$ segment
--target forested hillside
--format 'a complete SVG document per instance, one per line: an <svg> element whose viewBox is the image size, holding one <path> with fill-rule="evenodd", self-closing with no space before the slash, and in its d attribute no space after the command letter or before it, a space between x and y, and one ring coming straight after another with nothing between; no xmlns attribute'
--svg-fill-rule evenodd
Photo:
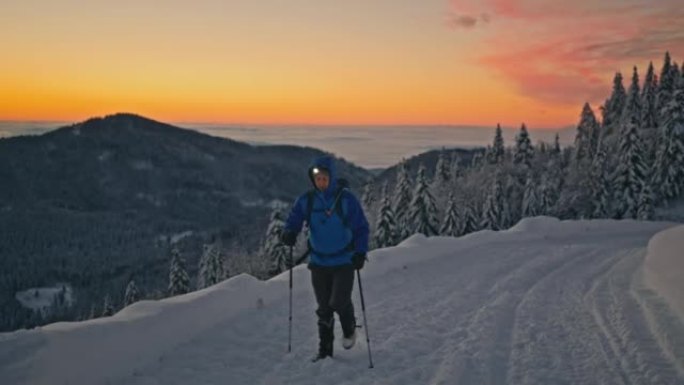
<svg viewBox="0 0 684 385"><path fill-rule="evenodd" d="M312 158L322 154L320 150L290 146L254 146L175 127L133 115L120 114L90 120L41 135L0 139L0 330L10 330L61 319L87 318L109 312L104 307L105 297L114 310L123 306L125 290L131 280L135 281L141 298L167 296L172 244L184 258L191 288L195 289L200 258L206 245L218 244L225 266L223 278L246 271L263 276L265 263L258 255L273 204L288 204L310 185L305 172ZM53 308L43 314L20 305L14 293L33 288L63 286L73 289L75 301L68 307L57 296ZM340 160L340 171L358 187L370 176L365 170Z"/></svg>

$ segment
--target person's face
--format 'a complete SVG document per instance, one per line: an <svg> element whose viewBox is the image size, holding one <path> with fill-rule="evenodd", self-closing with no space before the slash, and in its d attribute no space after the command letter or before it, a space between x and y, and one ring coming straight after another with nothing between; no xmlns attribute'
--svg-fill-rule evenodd
<svg viewBox="0 0 684 385"><path fill-rule="evenodd" d="M329 176L327 173L323 172L319 172L314 175L314 181L317 189L321 191L323 191L328 188L330 180Z"/></svg>

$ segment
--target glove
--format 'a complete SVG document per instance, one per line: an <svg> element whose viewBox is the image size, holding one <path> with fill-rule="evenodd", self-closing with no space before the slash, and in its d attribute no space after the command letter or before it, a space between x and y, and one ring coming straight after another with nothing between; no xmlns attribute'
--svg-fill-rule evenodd
<svg viewBox="0 0 684 385"><path fill-rule="evenodd" d="M356 252L352 257L352 264L354 268L354 269L359 270L363 268L366 260L367 259L366 254L367 253L361 252Z"/></svg>
<svg viewBox="0 0 684 385"><path fill-rule="evenodd" d="M294 233L290 231L284 231L281 235L281 241L284 245L289 246L294 246L296 242L297 234Z"/></svg>

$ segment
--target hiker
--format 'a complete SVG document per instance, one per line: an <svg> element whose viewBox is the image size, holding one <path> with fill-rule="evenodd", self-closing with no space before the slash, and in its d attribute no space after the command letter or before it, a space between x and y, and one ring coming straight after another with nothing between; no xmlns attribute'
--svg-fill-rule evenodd
<svg viewBox="0 0 684 385"><path fill-rule="evenodd" d="M356 342L356 321L351 296L354 283L354 271L363 268L368 248L368 239L369 227L362 208L358 200L346 187L346 181L337 179L336 169L333 157L323 156L314 160L307 172L314 188L297 199L286 221L281 240L283 244L292 247L296 242L297 236L306 220L309 228L309 268L311 272L312 284L318 306L316 313L318 317L319 343L319 350L313 361L333 356L334 326L334 313L338 314L343 333L342 346L349 350Z"/></svg>

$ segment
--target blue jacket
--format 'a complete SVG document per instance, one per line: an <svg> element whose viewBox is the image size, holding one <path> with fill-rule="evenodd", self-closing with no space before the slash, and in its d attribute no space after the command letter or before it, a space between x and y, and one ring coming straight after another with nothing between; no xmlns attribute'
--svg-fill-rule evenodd
<svg viewBox="0 0 684 385"><path fill-rule="evenodd" d="M369 228L368 223L358 199L347 189L343 189L338 204L342 204L342 212L345 218L340 218L335 207L335 201L338 190L337 181L337 171L333 158L329 156L323 156L314 160L308 170L308 174L314 187L313 206L311 212L311 222L309 228L310 265L321 266L339 266L351 264L351 257L356 252L366 253L368 249L368 240ZM285 223L285 230L298 234L307 218L308 211L309 191L297 198ZM327 169L330 176L330 184L326 190L320 191L315 188L312 172L314 167Z"/></svg>

